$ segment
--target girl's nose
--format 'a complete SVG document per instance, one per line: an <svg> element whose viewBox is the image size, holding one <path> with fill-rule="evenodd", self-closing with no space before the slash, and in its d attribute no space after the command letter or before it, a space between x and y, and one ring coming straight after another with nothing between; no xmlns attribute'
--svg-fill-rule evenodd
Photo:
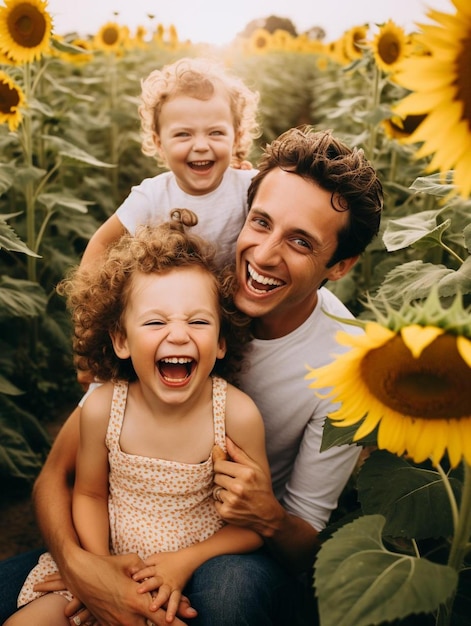
<svg viewBox="0 0 471 626"><path fill-rule="evenodd" d="M187 342L189 338L186 326L186 324L182 322L176 322L169 325L168 340L174 343L179 343L179 344Z"/></svg>
<svg viewBox="0 0 471 626"><path fill-rule="evenodd" d="M206 151L208 148L208 141L206 136L202 135L198 135L194 137L193 149L197 151Z"/></svg>

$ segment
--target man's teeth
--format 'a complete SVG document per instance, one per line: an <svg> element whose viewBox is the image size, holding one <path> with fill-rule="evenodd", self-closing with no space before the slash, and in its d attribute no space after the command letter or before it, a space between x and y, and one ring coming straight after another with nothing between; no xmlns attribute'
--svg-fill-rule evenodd
<svg viewBox="0 0 471 626"><path fill-rule="evenodd" d="M274 278L263 276L257 273L251 265L248 265L248 272L252 280L260 284L274 286L282 286L283 282Z"/></svg>
<svg viewBox="0 0 471 626"><path fill-rule="evenodd" d="M165 363L176 364L182 364L191 363L192 359L191 358L179 357L167 357L160 360Z"/></svg>

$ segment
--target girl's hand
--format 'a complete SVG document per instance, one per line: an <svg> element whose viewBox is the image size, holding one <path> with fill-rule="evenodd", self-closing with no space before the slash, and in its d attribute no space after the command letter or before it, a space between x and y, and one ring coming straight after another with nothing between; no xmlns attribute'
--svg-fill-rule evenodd
<svg viewBox="0 0 471 626"><path fill-rule="evenodd" d="M156 554L145 560L146 566L133 572L132 577L135 581L140 583L137 589L138 593L152 593L152 599L149 609L153 612L166 605L166 619L169 623L173 621L181 604L189 601L182 594L183 589L190 578L193 572L188 563L187 555L179 551L176 552L165 552Z"/></svg>

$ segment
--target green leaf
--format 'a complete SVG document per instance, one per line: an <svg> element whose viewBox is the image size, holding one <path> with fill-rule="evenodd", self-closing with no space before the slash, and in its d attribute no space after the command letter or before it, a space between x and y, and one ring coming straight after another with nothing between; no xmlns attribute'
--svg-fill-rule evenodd
<svg viewBox="0 0 471 626"><path fill-rule="evenodd" d="M55 37L51 38L51 43L52 47L63 53L80 55L81 54L88 54L86 55L94 54L94 50L86 50L82 47L76 46L63 40L60 40Z"/></svg>
<svg viewBox="0 0 471 626"><path fill-rule="evenodd" d="M12 186L14 179L16 168L15 166L8 164L0 164L0 196L2 195Z"/></svg>
<svg viewBox="0 0 471 626"><path fill-rule="evenodd" d="M45 311L47 304L47 298L42 288L36 283L24 280L14 279L3 275L0 279L0 320L12 317L19 317L23 318L32 317L36 317Z"/></svg>
<svg viewBox="0 0 471 626"><path fill-rule="evenodd" d="M0 477L18 480L31 485L40 470L50 446L50 438L39 422L34 416L18 407L9 399L4 396L0 396Z"/></svg>
<svg viewBox="0 0 471 626"><path fill-rule="evenodd" d="M450 171L445 174L437 173L423 177L418 177L409 188L416 192L443 197L450 193L450 192L456 188L452 183L453 173Z"/></svg>
<svg viewBox="0 0 471 626"><path fill-rule="evenodd" d="M454 593L458 580L457 572L449 567L433 563L427 560L391 552L386 549L381 539L384 518L378 514L359 518L341 528L320 547L315 566L315 587L322 626L371 626L402 618L412 614L433 612Z"/></svg>
<svg viewBox="0 0 471 626"><path fill-rule="evenodd" d="M25 392L22 391L2 375L0 373L0 394L11 395L20 395Z"/></svg>
<svg viewBox="0 0 471 626"><path fill-rule="evenodd" d="M471 290L471 257L456 271L441 265L437 265L417 260L400 265L386 274L382 284L377 292L376 297L383 298L393 307L409 301L426 298L435 285L438 289L439 297L450 297L455 295L459 292L468 294Z"/></svg>
<svg viewBox="0 0 471 626"><path fill-rule="evenodd" d="M356 424L349 426L335 426L333 421L327 417L324 423L323 430L323 434L320 451L324 451L333 447L353 443L353 438L363 421L363 419ZM377 442L377 428L374 431L364 438L354 443L357 445L374 446Z"/></svg>
<svg viewBox="0 0 471 626"><path fill-rule="evenodd" d="M15 179L14 183L16 188L21 190L23 194L25 189L30 182L35 182L42 178L47 172L44 170L33 166L29 166L23 167L18 166L15 171Z"/></svg>
<svg viewBox="0 0 471 626"><path fill-rule="evenodd" d="M438 471L421 468L413 465L406 460L386 451L379 450L372 453L362 466L357 481L358 495L364 514L378 513L386 518L384 534L390 537L404 537L418 540L430 538L446 537L453 534L453 520L448 497L442 480ZM461 493L461 482L450 477L450 483L458 501Z"/></svg>
<svg viewBox="0 0 471 626"><path fill-rule="evenodd" d="M88 212L87 206L94 203L91 201L85 201L69 195L65 193L45 193L38 196L38 200L46 206L50 212L55 207L61 207L84 213Z"/></svg>
<svg viewBox="0 0 471 626"><path fill-rule="evenodd" d="M83 150L61 138L49 135L44 135L43 139L54 146L62 156L96 167L109 168L117 167L113 164L106 163L97 159L93 156Z"/></svg>
<svg viewBox="0 0 471 626"><path fill-rule="evenodd" d="M446 220L437 226L436 219L443 209L439 210L427 211L412 214L401 218L389 220L383 235L383 241L388 251L393 252L414 245L420 244L420 247L429 247L437 245L441 240L442 233L450 226L451 220Z"/></svg>
<svg viewBox="0 0 471 626"><path fill-rule="evenodd" d="M463 233L466 248L469 253L471 253L471 223L464 228Z"/></svg>
<svg viewBox="0 0 471 626"><path fill-rule="evenodd" d="M40 259L40 256L31 250L18 236L15 232L4 220L0 218L0 249L5 249L10 251L23 253Z"/></svg>

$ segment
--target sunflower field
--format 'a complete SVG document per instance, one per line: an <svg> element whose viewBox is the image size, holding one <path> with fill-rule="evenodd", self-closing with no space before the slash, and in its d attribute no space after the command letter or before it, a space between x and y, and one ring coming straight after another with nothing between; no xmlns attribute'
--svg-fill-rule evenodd
<svg viewBox="0 0 471 626"><path fill-rule="evenodd" d="M323 447L355 442L370 452L349 485L356 501L339 506L316 559L313 582L322 626L367 626L384 623L459 626L471 623L471 221L471 5L468 0L450 0L449 13L428 9L427 22L408 33L395 23L357 25L332 42L261 29L219 48L180 40L174 25L131 31L117 22L109 22L88 38L56 34L46 0L2 0L0 16L0 478L16 485L32 485L51 444L45 426L50 418L67 412L81 396L72 358L70 320L55 287L70 267L78 263L91 235L119 206L134 185L159 171L154 160L142 155L138 113L140 82L152 70L185 56L218 57L260 95L260 135L250 156L254 167L264 145L291 127L307 124L329 130L348 144L362 148L379 173L386 194L381 233L346 277L328 286L350 308L366 331L361 337L344 334L337 339L351 349L327 367L307 372L306 378L314 393L323 394L328 386L341 407L326 420Z"/></svg>

